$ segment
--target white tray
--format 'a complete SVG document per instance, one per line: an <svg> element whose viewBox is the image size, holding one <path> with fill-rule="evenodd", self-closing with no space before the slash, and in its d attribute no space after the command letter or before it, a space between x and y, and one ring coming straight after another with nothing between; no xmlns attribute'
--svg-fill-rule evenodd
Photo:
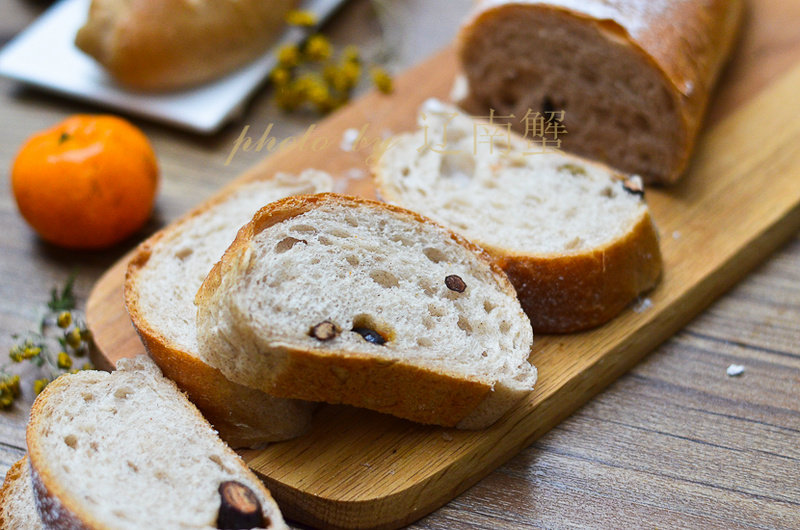
<svg viewBox="0 0 800 530"><path fill-rule="evenodd" d="M115 83L95 61L74 46L75 34L86 20L90 0L60 0L0 51L0 75L40 88L204 134L213 133L225 123L239 114L247 100L265 79L276 63L276 55L271 51L247 66L219 80L190 89L166 94L151 94L128 91ZM321 24L346 0L306 0L302 7L315 13ZM305 37L305 31L299 28L288 28L277 44L298 43Z"/></svg>

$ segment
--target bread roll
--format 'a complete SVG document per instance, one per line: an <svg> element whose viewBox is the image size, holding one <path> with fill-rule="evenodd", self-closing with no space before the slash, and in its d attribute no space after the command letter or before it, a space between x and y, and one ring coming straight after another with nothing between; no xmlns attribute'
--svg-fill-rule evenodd
<svg viewBox="0 0 800 530"><path fill-rule="evenodd" d="M132 89L148 91L162 91L178 89L208 81L221 76L249 62L265 52L283 26L286 13L297 4L296 0L92 0L87 21L76 36L76 46L93 57L120 83Z"/></svg>
<svg viewBox="0 0 800 530"><path fill-rule="evenodd" d="M565 110L566 135L562 137L561 148L608 163L626 172L639 174L649 183L674 183L686 169L711 90L732 47L743 12L742 0L484 0L478 4L459 35L459 54L469 91L461 106L473 114L485 115L490 107L500 115L515 114L514 125L520 133L525 133L525 121L520 121L528 109L541 112Z"/></svg>

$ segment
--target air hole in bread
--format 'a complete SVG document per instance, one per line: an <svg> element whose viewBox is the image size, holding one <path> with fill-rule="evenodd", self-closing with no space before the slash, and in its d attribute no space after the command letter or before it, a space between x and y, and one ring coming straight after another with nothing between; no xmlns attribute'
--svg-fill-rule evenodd
<svg viewBox="0 0 800 530"><path fill-rule="evenodd" d="M488 357L488 353L485 351L484 350L481 354L481 356L485 358Z"/></svg>
<svg viewBox="0 0 800 530"><path fill-rule="evenodd" d="M432 247L427 247L423 249L423 253L431 262L435 263L439 263L447 260L447 256L442 250Z"/></svg>
<svg viewBox="0 0 800 530"><path fill-rule="evenodd" d="M131 461L129 459L126 463L129 468L135 473L137 473L139 472L139 468Z"/></svg>
<svg viewBox="0 0 800 530"><path fill-rule="evenodd" d="M466 186L475 177L475 159L470 153L460 152L447 153L442 156L440 170L442 177L447 178L461 185Z"/></svg>
<svg viewBox="0 0 800 530"><path fill-rule="evenodd" d="M458 327L462 330L468 335L472 334L473 330L472 326L468 319L464 315L460 315L457 322Z"/></svg>
<svg viewBox="0 0 800 530"><path fill-rule="evenodd" d="M299 243L306 243L306 240L297 239L293 237L286 237L278 242L275 247L275 252L279 254L285 252L289 250Z"/></svg>
<svg viewBox="0 0 800 530"><path fill-rule="evenodd" d="M553 101L549 96L545 96L542 101L541 108L541 113L545 119L549 118L551 114L557 110Z"/></svg>
<svg viewBox="0 0 800 530"><path fill-rule="evenodd" d="M180 249L175 253L175 257L179 259L179 260L183 260L190 256L193 252L193 249L190 247L185 247L181 249Z"/></svg>
<svg viewBox="0 0 800 530"><path fill-rule="evenodd" d="M418 284L420 288L428 297L432 297L436 294L436 290L434 286L427 280L421 280Z"/></svg>
<svg viewBox="0 0 800 530"><path fill-rule="evenodd" d="M500 322L499 328L502 333L508 333L508 331L510 331L511 326L509 322L506 320L504 320Z"/></svg>
<svg viewBox="0 0 800 530"><path fill-rule="evenodd" d="M397 242L404 246L409 246L407 247L413 246L413 242L410 238L406 237L401 234L394 234L390 237L391 241Z"/></svg>
<svg viewBox="0 0 800 530"><path fill-rule="evenodd" d="M290 231L297 233L306 234L315 234L318 232L316 228L312 226L303 224L297 224L290 227Z"/></svg>
<svg viewBox="0 0 800 530"><path fill-rule="evenodd" d="M327 234L340 238L347 238L352 237L350 233L342 228L334 226L327 230Z"/></svg>
<svg viewBox="0 0 800 530"><path fill-rule="evenodd" d="M334 244L332 240L322 235L319 235L317 239L319 243L320 243L325 246L330 246Z"/></svg>
<svg viewBox="0 0 800 530"><path fill-rule="evenodd" d="M382 287L386 288L399 287L399 282L395 275L387 271L383 270L375 270L370 272L370 278L376 283Z"/></svg>
<svg viewBox="0 0 800 530"><path fill-rule="evenodd" d="M442 317L446 315L446 310L442 307L436 304L431 303L427 306L429 314L434 317Z"/></svg>
<svg viewBox="0 0 800 530"><path fill-rule="evenodd" d="M652 128L651 124L649 120L643 113L639 112L634 115L634 124L635 128L641 131L645 132L649 132Z"/></svg>
<svg viewBox="0 0 800 530"><path fill-rule="evenodd" d="M220 467L220 469L228 473L232 473L232 471L223 463L222 459L219 455L213 454L209 456L209 460L210 460Z"/></svg>
<svg viewBox="0 0 800 530"><path fill-rule="evenodd" d="M77 449L78 441L77 436L73 434L70 434L64 437L64 443L68 446L73 449Z"/></svg>
<svg viewBox="0 0 800 530"><path fill-rule="evenodd" d="M410 168L408 167L404 167L403 169L402 167L401 174L404 178L405 177L409 176L410 172Z"/></svg>
<svg viewBox="0 0 800 530"><path fill-rule="evenodd" d="M425 328L431 330L429 329L434 329L436 325L436 321L431 317L430 316L427 316L423 317L422 322Z"/></svg>
<svg viewBox="0 0 800 530"><path fill-rule="evenodd" d="M345 218L345 222L349 225L353 227L358 227L359 223L355 216L350 215L346 215Z"/></svg>
<svg viewBox="0 0 800 530"><path fill-rule="evenodd" d="M487 299L483 302L484 309L487 314L491 313L496 307L496 306L491 300Z"/></svg>
<svg viewBox="0 0 800 530"><path fill-rule="evenodd" d="M358 257L354 255L347 255L346 260L350 265L354 267L359 265L360 261Z"/></svg>
<svg viewBox="0 0 800 530"><path fill-rule="evenodd" d="M93 400L94 399L94 395L90 393L84 393L82 396L84 400L84 401L88 402Z"/></svg>
<svg viewBox="0 0 800 530"><path fill-rule="evenodd" d="M121 399L126 399L130 396L129 395L133 394L133 390L131 388L127 387L121 387L117 389L116 389L114 393L114 397Z"/></svg>
<svg viewBox="0 0 800 530"><path fill-rule="evenodd" d="M572 250L578 248L580 248L583 243L583 239L579 237L575 237L575 238L566 244L565 247L566 250Z"/></svg>
<svg viewBox="0 0 800 530"><path fill-rule="evenodd" d="M616 197L616 193L614 189L610 186L606 186L601 190L600 195L609 198L614 198Z"/></svg>
<svg viewBox="0 0 800 530"><path fill-rule="evenodd" d="M418 337L416 341L419 346L422 347L431 347L433 346L433 342L430 338L424 337Z"/></svg>
<svg viewBox="0 0 800 530"><path fill-rule="evenodd" d="M580 74L581 78L589 85L595 85L598 81L598 77L595 71L588 68L582 68Z"/></svg>

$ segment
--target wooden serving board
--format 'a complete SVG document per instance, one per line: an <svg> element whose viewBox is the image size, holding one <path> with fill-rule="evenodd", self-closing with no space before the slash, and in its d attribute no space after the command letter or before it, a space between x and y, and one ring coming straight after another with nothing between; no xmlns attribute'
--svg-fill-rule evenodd
<svg viewBox="0 0 800 530"><path fill-rule="evenodd" d="M665 269L661 284L648 296L653 306L640 312L629 309L607 325L590 332L566 336L537 336L531 360L539 369L540 379L534 392L491 428L476 433L418 425L391 417L347 407L323 406L317 414L312 431L297 439L242 453L253 469L264 479L288 517L318 527L394 528L420 518L453 498L557 424L667 339L800 227L800 82L800 67L793 69L743 104L741 92L725 92L723 107L713 108L714 124L702 135L690 172L679 186L663 190L648 190L648 200L660 230ZM346 192L373 197L370 179L344 179L354 169L366 170L367 148L348 153L338 148L345 129L368 126L367 137L378 138L386 129L397 132L414 128L416 108L429 96L446 98L456 69L453 50L448 49L398 78L393 96L370 94L325 120L308 139L307 146L274 154L240 178L265 178L277 171L298 172L307 167L322 168L341 178ZM125 264L122 259L99 280L88 302L88 320L101 354L97 363L108 366L120 358L144 353L123 306L122 292ZM744 71L735 68L726 82L755 89L766 84L762 70ZM327 147L316 150L308 146L313 139L327 139Z"/></svg>

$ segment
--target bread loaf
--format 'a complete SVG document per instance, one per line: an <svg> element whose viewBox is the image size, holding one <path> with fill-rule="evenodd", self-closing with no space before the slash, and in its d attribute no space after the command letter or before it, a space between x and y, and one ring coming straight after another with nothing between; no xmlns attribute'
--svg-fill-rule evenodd
<svg viewBox="0 0 800 530"><path fill-rule="evenodd" d="M223 438L234 447L246 447L297 436L307 428L314 405L309 403L275 398L258 391L231 383L217 370L207 365L197 358L194 296L205 277L235 237L238 229L247 222L260 207L289 195L329 191L332 187L331 176L318 171L308 170L298 176L279 174L270 179L250 182L237 186L210 204L192 212L150 238L140 245L129 263L125 284L125 303L132 320L149 353L166 375L178 384L218 430Z"/></svg>
<svg viewBox="0 0 800 530"><path fill-rule="evenodd" d="M543 115L564 110L562 148L609 164L626 172L639 174L649 183L674 183L686 169L713 85L733 45L743 12L742 0L484 0L479 2L460 33L457 49L469 90L462 107L474 115L487 115L490 108L500 115L515 114L512 124L521 134L526 132L526 121L522 119L529 110Z"/></svg>
<svg viewBox="0 0 800 530"><path fill-rule="evenodd" d="M287 12L297 4L296 0L92 0L87 21L77 34L75 42L77 46L104 66L114 79L123 85L136 90L159 91L179 89L214 79L246 64L265 52L280 32Z"/></svg>
<svg viewBox="0 0 800 530"><path fill-rule="evenodd" d="M640 179L628 178L602 165L554 150L543 152L509 131L475 121L450 106L427 109L419 131L396 136L373 168L378 195L392 203L411 208L445 225L484 248L507 273L537 333L566 333L590 328L610 320L641 293L655 286L662 267L657 235L646 204ZM440 145L446 131L447 145Z"/></svg>
<svg viewBox="0 0 800 530"><path fill-rule="evenodd" d="M116 372L85 371L60 377L49 384L34 402L26 434L35 502L40 517L46 528L128 529L183 528L205 529L222 528L288 528L269 492L238 456L218 438L210 425L172 382L165 378L146 356L119 361ZM240 526L231 522L233 515L238 515ZM232 499L230 492L234 488L240 494Z"/></svg>
<svg viewBox="0 0 800 530"><path fill-rule="evenodd" d="M473 244L412 212L373 201L331 194L288 198L261 209L243 229L199 289L197 325L201 357L232 380L279 396L354 405L424 423L477 429L491 424L533 388L537 371L527 360L532 344L532 329L505 275Z"/></svg>
<svg viewBox="0 0 800 530"><path fill-rule="evenodd" d="M39 530L44 528L40 520L35 507L29 466L27 457L23 457L12 466L7 473L0 494L0 530Z"/></svg>

